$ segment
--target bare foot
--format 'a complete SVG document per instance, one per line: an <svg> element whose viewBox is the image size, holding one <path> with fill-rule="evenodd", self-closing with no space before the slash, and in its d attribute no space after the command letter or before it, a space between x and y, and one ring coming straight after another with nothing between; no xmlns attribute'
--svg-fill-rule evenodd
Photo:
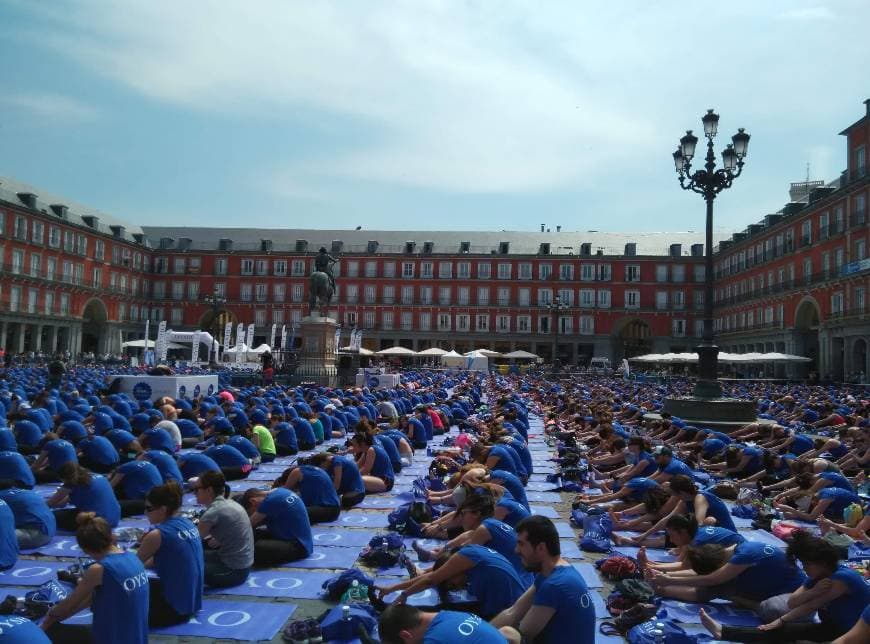
<svg viewBox="0 0 870 644"><path fill-rule="evenodd" d="M641 546L638 551L637 556L637 561L641 568L646 568L649 564L647 553L646 548L647 547Z"/></svg>
<svg viewBox="0 0 870 644"><path fill-rule="evenodd" d="M722 628L721 624L708 615L705 610L701 607L699 614L702 624L716 639L720 639L722 636Z"/></svg>

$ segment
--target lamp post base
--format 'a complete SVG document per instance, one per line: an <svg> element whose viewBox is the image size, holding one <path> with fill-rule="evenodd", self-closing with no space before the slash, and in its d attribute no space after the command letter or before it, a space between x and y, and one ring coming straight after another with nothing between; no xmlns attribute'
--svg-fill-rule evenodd
<svg viewBox="0 0 870 644"><path fill-rule="evenodd" d="M720 399L723 395L723 391L720 383L716 380L699 379L696 383L693 392L693 397L699 399Z"/></svg>

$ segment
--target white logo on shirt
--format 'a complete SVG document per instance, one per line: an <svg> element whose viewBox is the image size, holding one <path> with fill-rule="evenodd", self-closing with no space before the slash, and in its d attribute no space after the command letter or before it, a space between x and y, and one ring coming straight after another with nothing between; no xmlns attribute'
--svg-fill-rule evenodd
<svg viewBox="0 0 870 644"><path fill-rule="evenodd" d="M481 623L482 619L478 616L469 614L463 622L458 626L458 630L461 635L466 636L472 635L474 632L476 627Z"/></svg>

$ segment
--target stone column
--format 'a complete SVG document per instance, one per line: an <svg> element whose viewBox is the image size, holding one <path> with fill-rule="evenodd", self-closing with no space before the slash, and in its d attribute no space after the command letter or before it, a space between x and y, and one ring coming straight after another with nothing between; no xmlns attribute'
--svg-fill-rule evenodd
<svg viewBox="0 0 870 644"><path fill-rule="evenodd" d="M26 324L22 322L18 324L19 331L18 332L17 344L16 353L23 353L25 349Z"/></svg>
<svg viewBox="0 0 870 644"><path fill-rule="evenodd" d="M335 386L337 380L335 330L338 326L338 322L331 318L309 316L302 319L300 326L300 335L302 344L296 376L300 382L315 382L322 386Z"/></svg>
<svg viewBox="0 0 870 644"><path fill-rule="evenodd" d="M36 332L34 346L34 351L41 351L42 347L42 339L43 325L38 323L35 327Z"/></svg>
<svg viewBox="0 0 870 644"><path fill-rule="evenodd" d="M0 347L6 347L7 335L7 330L8 322L0 322Z"/></svg>
<svg viewBox="0 0 870 644"><path fill-rule="evenodd" d="M58 333L58 327L52 324L49 328L48 344L49 348L52 353L57 353Z"/></svg>

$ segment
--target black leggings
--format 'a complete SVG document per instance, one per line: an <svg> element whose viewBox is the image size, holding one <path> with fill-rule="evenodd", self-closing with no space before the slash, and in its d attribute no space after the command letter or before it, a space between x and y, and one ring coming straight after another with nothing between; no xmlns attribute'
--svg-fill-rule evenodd
<svg viewBox="0 0 870 644"><path fill-rule="evenodd" d="M91 625L74 625L70 624L56 623L47 630L46 634L53 644L92 644L95 642Z"/></svg>
<svg viewBox="0 0 870 644"><path fill-rule="evenodd" d="M365 492L350 492L342 495L340 499L342 509L349 509L359 504L364 500L366 495Z"/></svg>
<svg viewBox="0 0 870 644"><path fill-rule="evenodd" d="M761 631L754 627L723 626L721 640L737 642L765 642L781 644L803 640L819 642L828 642L837 638L847 632L840 627L830 622L813 623L809 622L789 622L779 628L769 631Z"/></svg>
<svg viewBox="0 0 870 644"><path fill-rule="evenodd" d="M276 453L280 456L290 456L298 454L298 449L292 448L288 446L276 444Z"/></svg>
<svg viewBox="0 0 870 644"><path fill-rule="evenodd" d="M76 517L84 510L74 508L53 510L56 523L57 529L62 531L75 533L77 529ZM121 517L126 517L140 515L144 512L145 500L121 500L119 502L121 509Z"/></svg>
<svg viewBox="0 0 870 644"><path fill-rule="evenodd" d="M231 467L221 467L221 470L224 476L225 480L229 481L243 479L247 477L252 469L248 468L244 468L241 466L235 466Z"/></svg>
<svg viewBox="0 0 870 644"><path fill-rule="evenodd" d="M338 506L307 506L307 510L309 521L312 525L316 523L331 522L337 520L342 509Z"/></svg>
<svg viewBox="0 0 870 644"><path fill-rule="evenodd" d="M158 578L149 578L149 626L153 628L166 627L188 622L191 616L189 615L181 615L175 611L165 598L162 586L162 581Z"/></svg>
<svg viewBox="0 0 870 644"><path fill-rule="evenodd" d="M303 545L297 539L285 540L276 538L266 530L255 530L254 559L254 565L258 567L271 567L307 558L308 554Z"/></svg>

